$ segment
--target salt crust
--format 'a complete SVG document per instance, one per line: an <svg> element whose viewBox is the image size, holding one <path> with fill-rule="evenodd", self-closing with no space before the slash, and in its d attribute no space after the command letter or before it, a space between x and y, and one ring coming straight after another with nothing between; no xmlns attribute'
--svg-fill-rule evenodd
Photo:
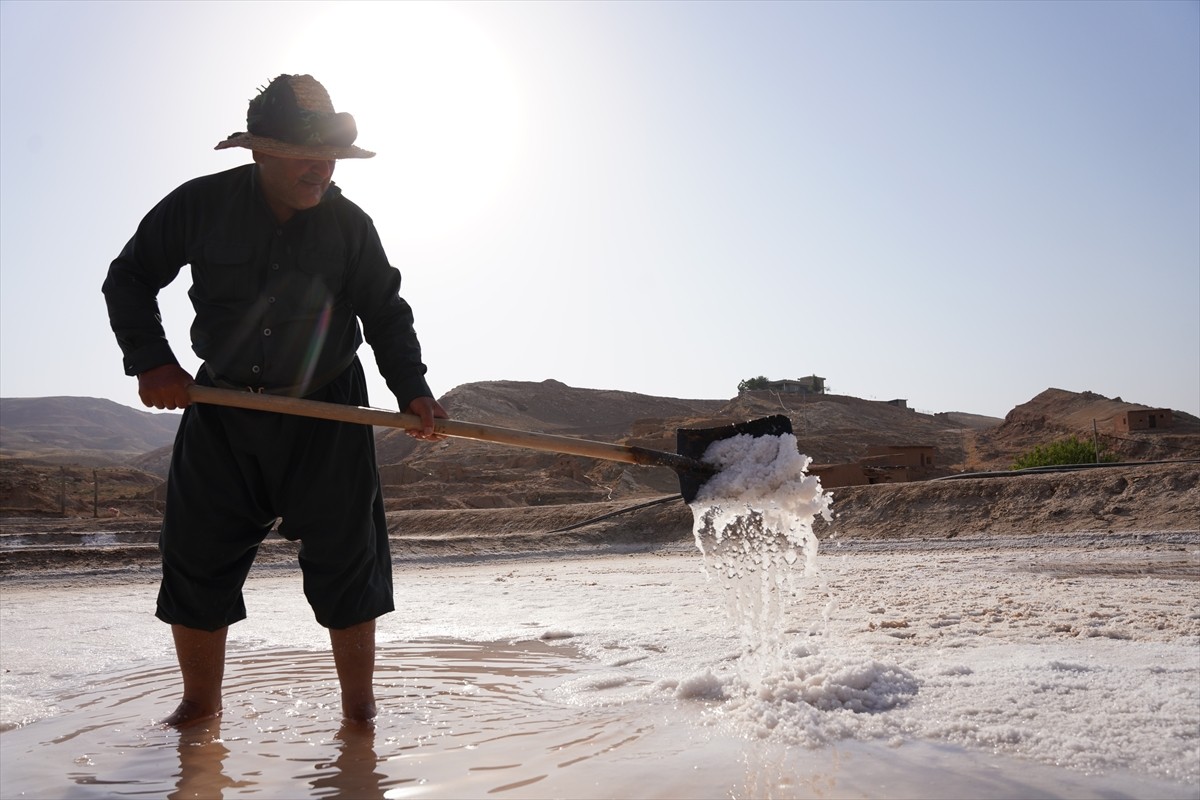
<svg viewBox="0 0 1200 800"><path fill-rule="evenodd" d="M528 641L548 631L588 655L594 666L566 681L549 696L555 703L647 715L672 706L713 727L774 747L837 745L849 741L888 743L907 774L927 774L931 751L921 743L965 748L974 760L936 778L967 797L997 773L990 756L1015 758L1030 781L1038 765L1071 771L1089 791L1067 791L1051 782L1041 796L1194 797L1200 776L1196 745L1200 721L1200 628L1196 582L1154 570L1168 553L1197 564L1200 551L1193 538L1185 545L1124 545L1097 552L1091 539L1071 545L1052 538L1010 540L990 549L929 548L921 539L891 543L888 550L844 554L837 542L823 542L818 574L799 581L805 590L790 599L784 617L779 667L747 682L740 641L723 610L718 580L700 570L694 549L564 559L560 556L504 562L505 582L496 582L497 562L412 564L397 570L397 605L405 611L380 618L380 657L387 663L394 643L423 640ZM158 586L144 575L119 585L4 587L0 655L6 671L0 686L0 719L21 724L54 713L53 703L106 675L174 671L170 637L149 613ZM251 616L233 630L231 668L267 650L328 651L328 637L298 600L299 574L290 572L252 574L247 598ZM1055 578L1036 565L1089 564L1096 558L1142 564L1147 572L1134 578L1087 574ZM382 708L384 729L404 729L409 711L401 702ZM151 695L128 703L131 716L158 714L162 698ZM247 698L232 688L229 724L234 732L251 723L234 710ZM1135 784L1122 792L1120 781L1139 775L1172 782L1169 786ZM322 695L335 680L330 672L312 677Z"/></svg>

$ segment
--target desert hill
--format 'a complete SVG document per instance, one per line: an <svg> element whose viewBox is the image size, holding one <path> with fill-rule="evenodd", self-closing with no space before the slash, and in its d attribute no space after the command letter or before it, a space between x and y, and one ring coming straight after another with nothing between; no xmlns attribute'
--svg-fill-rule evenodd
<svg viewBox="0 0 1200 800"><path fill-rule="evenodd" d="M417 442L399 430L376 431L377 448L389 509L434 508L489 508L590 502L676 492L679 484L674 473L668 469L637 467L456 439L432 445ZM718 419L726 401L664 398L623 391L580 389L552 380L537 382L504 381L464 384L438 399L454 418L501 427L675 451L673 420ZM648 430L649 439L637 434Z"/></svg>
<svg viewBox="0 0 1200 800"><path fill-rule="evenodd" d="M894 404L838 395L784 394L768 391L747 391L728 401L673 400L568 387L554 380L538 383L468 384L449 393L442 401L454 417L527 430L551 432L675 452L677 428L703 427L782 413L790 419L801 450L819 465L853 462L864 458L870 446L915 445L936 447L936 475L1009 469L1015 459L1035 446L1072 434L1091 438L1094 418L1102 446L1126 461L1200 457L1200 419L1176 411L1173 429L1114 436L1112 423L1122 411L1150 407L1086 393L1049 389L1012 411L1004 420L963 412L925 414ZM377 436L389 509L440 508L481 508L622 500L678 491L678 478L672 471L516 450L496 445L453 440L431 446L415 443L400 431L390 431Z"/></svg>
<svg viewBox="0 0 1200 800"><path fill-rule="evenodd" d="M1095 436L1103 448L1125 461L1148 461L1178 458L1200 458L1200 418L1180 411L1173 411L1174 425L1168 429L1117 434L1113 429L1117 417L1127 411L1153 408L1142 404L1126 402L1119 397L1110 399L1092 392L1079 393L1050 388L1009 412L1002 424L980 431L975 439L976 458L983 468L1000 469L1017 454L1027 452L1035 446L1071 435L1088 440Z"/></svg>
<svg viewBox="0 0 1200 800"><path fill-rule="evenodd" d="M604 441L615 442L628 435L640 420L659 422L665 419L699 417L718 414L727 401L663 398L623 391L573 388L554 379L538 382L498 381L463 384L438 399L454 418L496 426ZM381 464L401 463L417 449L417 443L401 431L380 429L377 433L378 458Z"/></svg>
<svg viewBox="0 0 1200 800"><path fill-rule="evenodd" d="M945 473L966 465L967 439L977 430L1002 421L975 415L925 415L891 404L838 395L782 395L772 392L745 392L729 401L671 399L630 393L573 388L552 380L542 382L498 382L466 384L440 399L454 418L519 429L559 434L671 452L677 451L676 429L713 426L782 413L791 419L801 449L818 463L850 462L865 456L869 445L928 445L937 447ZM390 509L500 507L618 500L678 491L678 477L669 469L640 467L515 449L454 439L431 447L414 441L401 431L384 431L376 435Z"/></svg>
<svg viewBox="0 0 1200 800"><path fill-rule="evenodd" d="M753 391L742 393L721 410L724 415L735 418L749 418L782 413L790 418L801 450L819 464L851 462L866 456L868 447L874 445L923 445L937 447L937 463L948 471L967 467L965 438L973 431L1001 423L999 419L974 415L973 423L968 426L960 416L924 414L885 402L873 401L843 395L779 395L772 392Z"/></svg>
<svg viewBox="0 0 1200 800"><path fill-rule="evenodd" d="M498 381L464 384L439 399L455 418L514 428L640 446L674 453L676 428L699 427L782 413L790 418L800 447L818 466L862 460L871 445L919 445L937 448L934 475L1008 469L1015 458L1032 448L1070 434L1091 438L1094 427L1103 444L1124 460L1148 461L1200 457L1200 419L1176 410L1173 428L1114 435L1113 421L1122 411L1150 407L1086 393L1049 389L1011 411L1004 420L965 412L923 414L895 404L837 395L809 395L751 391L729 400L696 400L654 397L630 392L582 389L551 380L539 382ZM0 511L7 513L90 513L98 507L135 513L152 506L167 465L177 416L143 412L93 398L2 399L3 432L0 449ZM672 471L453 439L434 444L417 442L398 430L375 430L388 510L499 508L630 501L678 492L678 479ZM65 478L61 463L100 468Z"/></svg>
<svg viewBox="0 0 1200 800"><path fill-rule="evenodd" d="M48 397L44 398L0 398L0 455L45 463L102 466L124 464L150 451L171 445L178 424L179 414L159 414L139 411L109 400L86 397Z"/></svg>

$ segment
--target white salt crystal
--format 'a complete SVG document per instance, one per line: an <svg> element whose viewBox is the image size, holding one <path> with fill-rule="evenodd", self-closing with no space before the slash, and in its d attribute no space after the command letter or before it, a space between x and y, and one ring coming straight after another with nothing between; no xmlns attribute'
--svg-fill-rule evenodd
<svg viewBox="0 0 1200 800"><path fill-rule="evenodd" d="M783 598L796 592L792 574L803 558L803 573L814 573L818 544L811 525L818 514L829 521L832 496L822 489L819 479L805 472L812 459L800 454L793 434L775 436L740 435L716 441L706 451L702 459L718 470L700 489L692 503L695 540L704 557L706 570L721 579L731 617L741 635L746 653L771 658L780 641Z"/></svg>

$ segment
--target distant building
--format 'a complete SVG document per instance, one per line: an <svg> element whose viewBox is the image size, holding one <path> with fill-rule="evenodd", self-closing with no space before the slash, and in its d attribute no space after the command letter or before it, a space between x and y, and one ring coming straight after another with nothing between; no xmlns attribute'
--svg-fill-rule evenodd
<svg viewBox="0 0 1200 800"><path fill-rule="evenodd" d="M1114 419L1114 429L1117 434L1143 430L1153 430L1169 428L1173 427L1173 412L1169 409L1131 409L1123 412Z"/></svg>
<svg viewBox="0 0 1200 800"><path fill-rule="evenodd" d="M778 392L793 394L825 394L825 378L814 375L796 379L787 379L768 382L767 389Z"/></svg>
<svg viewBox="0 0 1200 800"><path fill-rule="evenodd" d="M877 445L867 447L867 456L860 461L871 484L903 482L928 479L934 466L936 447L924 445Z"/></svg>
<svg viewBox="0 0 1200 800"><path fill-rule="evenodd" d="M936 450L934 446L918 445L885 445L881 446L869 446L865 457L856 462L833 464L814 464L809 467L808 472L819 477L824 488L885 483L897 483L929 479L933 473Z"/></svg>
<svg viewBox="0 0 1200 800"><path fill-rule="evenodd" d="M906 399L894 399L886 402L886 404L903 409L907 410L908 408Z"/></svg>
<svg viewBox="0 0 1200 800"><path fill-rule="evenodd" d="M920 445L874 445L867 448L867 460L874 466L906 467L915 468L928 468L933 467L936 450L934 446Z"/></svg>
<svg viewBox="0 0 1200 800"><path fill-rule="evenodd" d="M820 479L822 487L826 489L848 486L866 485L870 482L861 463L855 462L851 463L829 464L818 465L813 463L808 469L808 473L816 476Z"/></svg>

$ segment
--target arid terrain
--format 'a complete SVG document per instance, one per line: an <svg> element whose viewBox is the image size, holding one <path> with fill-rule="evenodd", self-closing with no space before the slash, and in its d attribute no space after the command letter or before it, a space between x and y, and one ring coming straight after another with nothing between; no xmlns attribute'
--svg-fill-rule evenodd
<svg viewBox="0 0 1200 800"><path fill-rule="evenodd" d="M75 796L86 786L157 794L290 796L310 783L322 796L340 774L352 796L383 796L382 785L418 785L432 797L636 795L650 785L662 796L877 797L991 797L1196 797L1198 591L1200 575L1200 421L1176 411L1170 427L1118 436L1113 421L1134 403L1049 389L1000 420L964 413L930 415L849 397L747 394L730 401L693 401L574 389L551 382L469 384L442 399L458 419L675 451L675 430L785 413L819 476L844 477L835 467L870 462L858 475L874 484L833 486L833 520L814 524L820 544L798 559L750 536L714 560L693 544L692 517L673 472L456 440L421 444L395 430L377 431L394 564L396 608L378 622L381 735L351 758L323 733L337 728L327 693L336 682L326 636L303 601L296 545L273 535L264 542L247 585L248 618L233 629L225 710L210 742L145 734L135 721L159 719L179 691L169 636L151 612L157 590L159 509L173 417L153 414L156 431L138 425L142 412L84 398L60 399L53 419L4 400L0 493L0 576L5 591L0 734L16 768L4 770L5 796ZM1100 440L1120 463L1013 472L1012 461L1033 447L1072 435ZM898 446L923 458L915 472L881 469L868 448ZM546 685L510 686L519 675L548 676ZM98 440L96 419L115 435Z"/></svg>
<svg viewBox="0 0 1200 800"><path fill-rule="evenodd" d="M841 396L746 392L729 401L660 398L624 392L577 389L552 380L539 383L497 382L464 385L440 399L456 419L675 452L675 431L783 413L791 420L801 451L813 458L815 468L862 459L871 445L914 445L935 447L936 462L925 481L834 487L835 520L817 525L821 537L951 537L965 535L1034 535L1044 531L1196 531L1200 524L1200 420L1177 410L1171 428L1114 435L1114 419L1123 411L1147 406L1051 388L999 419L966 413L924 414L886 403ZM678 478L672 471L453 439L434 444L418 443L398 430L376 429L379 460L396 554L539 550L611 545L643 545L690 538L691 513L678 496ZM139 412L105 401L84 398L4 399L0 467L0 574L40 568L90 568L152 563L174 416ZM1005 474L1019 454L1068 435L1096 440L1122 464L1048 473ZM261 558L290 557L292 545L272 538Z"/></svg>

